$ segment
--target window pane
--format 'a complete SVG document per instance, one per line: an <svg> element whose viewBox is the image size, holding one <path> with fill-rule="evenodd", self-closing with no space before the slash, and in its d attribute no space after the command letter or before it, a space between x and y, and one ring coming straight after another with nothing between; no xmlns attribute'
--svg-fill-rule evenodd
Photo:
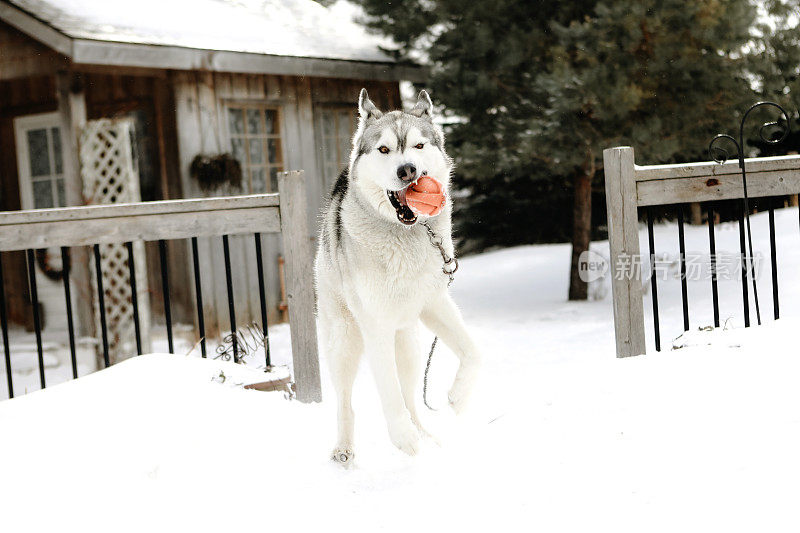
<svg viewBox="0 0 800 533"><path fill-rule="evenodd" d="M268 161L273 164L281 162L280 145L280 139L270 139L267 141L268 153Z"/></svg>
<svg viewBox="0 0 800 533"><path fill-rule="evenodd" d="M27 132L29 154L30 166L30 170L32 177L50 175L50 166L47 133L46 129L36 129Z"/></svg>
<svg viewBox="0 0 800 533"><path fill-rule="evenodd" d="M249 139L249 145L250 163L254 165L257 164L263 163L263 143L262 139Z"/></svg>
<svg viewBox="0 0 800 533"><path fill-rule="evenodd" d="M246 165L247 161L244 149L244 141L241 139L231 139L232 153L233 157L240 162L242 166Z"/></svg>
<svg viewBox="0 0 800 533"><path fill-rule="evenodd" d="M45 208L50 208L54 207L53 203L52 186L52 182L48 179L37 181L33 181L34 204L34 208L38 209Z"/></svg>
<svg viewBox="0 0 800 533"><path fill-rule="evenodd" d="M259 110L255 109L246 109L247 121L247 133L254 134L263 133L262 124L260 119L260 115Z"/></svg>
<svg viewBox="0 0 800 533"><path fill-rule="evenodd" d="M60 130L57 126L51 129L52 141L54 160L55 172L57 174L62 174L63 172L62 151L60 134Z"/></svg>
<svg viewBox="0 0 800 533"><path fill-rule="evenodd" d="M266 181L266 169L263 167L259 167L251 169L251 193L262 193L267 192Z"/></svg>
<svg viewBox="0 0 800 533"><path fill-rule="evenodd" d="M238 109L228 108L229 122L229 128L231 134L244 134L244 128L243 109Z"/></svg>
<svg viewBox="0 0 800 533"><path fill-rule="evenodd" d="M266 133L271 134L279 134L278 126L277 113L275 110L265 110Z"/></svg>
<svg viewBox="0 0 800 533"><path fill-rule="evenodd" d="M57 179L56 182L58 202L58 207L64 207L67 205L65 197L65 188L63 179Z"/></svg>

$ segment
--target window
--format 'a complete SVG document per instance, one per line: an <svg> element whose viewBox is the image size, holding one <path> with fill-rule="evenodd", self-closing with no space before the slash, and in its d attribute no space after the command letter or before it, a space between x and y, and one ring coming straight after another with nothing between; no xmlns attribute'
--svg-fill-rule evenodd
<svg viewBox="0 0 800 533"><path fill-rule="evenodd" d="M320 164L327 189L330 189L340 173L349 163L349 156L351 149L351 143L356 127L356 115L352 105L333 107L317 107L317 125L319 144L321 148L321 159Z"/></svg>
<svg viewBox="0 0 800 533"><path fill-rule="evenodd" d="M245 193L277 192L277 173L283 170L281 135L277 109L254 105L228 107L228 126L231 144L232 154L242 165L242 188Z"/></svg>
<svg viewBox="0 0 800 533"><path fill-rule="evenodd" d="M57 113L47 113L39 115L32 115L15 119L15 132L19 172L20 190L23 209L40 209L66 206L59 120Z"/></svg>

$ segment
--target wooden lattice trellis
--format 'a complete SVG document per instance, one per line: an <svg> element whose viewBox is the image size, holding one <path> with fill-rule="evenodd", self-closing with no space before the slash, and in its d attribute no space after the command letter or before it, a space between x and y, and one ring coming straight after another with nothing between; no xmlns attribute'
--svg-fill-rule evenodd
<svg viewBox="0 0 800 533"><path fill-rule="evenodd" d="M87 204L107 204L137 202L141 200L138 174L132 144L133 120L123 119L102 119L88 122L81 134L80 157L84 199ZM125 244L100 244L103 290L111 362L136 354L132 299L127 250ZM143 241L135 241L133 245L136 270L136 282L143 348L149 352L149 302L147 285L145 248ZM100 317L94 269L90 269L95 292L94 303L96 331L100 332Z"/></svg>

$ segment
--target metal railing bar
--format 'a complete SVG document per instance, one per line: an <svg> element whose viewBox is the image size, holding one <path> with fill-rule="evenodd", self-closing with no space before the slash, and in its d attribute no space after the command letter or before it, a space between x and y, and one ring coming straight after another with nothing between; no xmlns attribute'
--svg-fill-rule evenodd
<svg viewBox="0 0 800 533"><path fill-rule="evenodd" d="M104 364L106 368L109 366L109 350L107 326L106 319L105 300L102 276L101 254L100 253L99 244L94 244L93 250L95 261L96 281L98 293L98 304L101 326L102 343L103 349Z"/></svg>
<svg viewBox="0 0 800 533"><path fill-rule="evenodd" d="M223 245L226 281L229 310L229 314L231 331L231 339L233 351L234 362L238 363L238 342L236 328L236 322L233 290L232 281L229 244L229 239L228 235L223 235Z"/></svg>
<svg viewBox="0 0 800 533"><path fill-rule="evenodd" d="M777 261L776 245L775 224L774 205L775 201L772 198L769 202L768 216L770 239L771 268L772 282L773 310L775 320L779 320L779 303L778 284Z"/></svg>
<svg viewBox="0 0 800 533"><path fill-rule="evenodd" d="M8 326L6 310L6 302L3 271L2 264L2 254L0 254L0 329L2 329L4 354L6 371L7 383L9 398L14 398L13 387L13 381L11 369L10 346L10 341L8 337Z"/></svg>
<svg viewBox="0 0 800 533"><path fill-rule="evenodd" d="M750 327L750 322L749 300L748 289L748 279L747 256L745 240L744 215L744 211L740 209L738 221L740 242L741 271L742 283L743 308L745 327Z"/></svg>
<svg viewBox="0 0 800 533"><path fill-rule="evenodd" d="M196 306L197 310L198 326L200 338L201 354L203 358L206 358L206 347L205 330L201 280L200 273L199 263L198 244L197 237L191 237L193 266L195 285Z"/></svg>
<svg viewBox="0 0 800 533"><path fill-rule="evenodd" d="M712 296L714 327L720 327L719 316L718 281L717 276L716 248L715 237L715 215L713 206L709 205L708 210L709 251L710 253L710 266L711 280Z"/></svg>
<svg viewBox="0 0 800 533"><path fill-rule="evenodd" d="M42 389L46 388L41 330L41 318L39 312L39 307L37 286L35 272L35 258L33 249L27 249L26 254L28 273L28 278L34 325L34 329L36 341L39 370L40 384Z"/></svg>
<svg viewBox="0 0 800 533"><path fill-rule="evenodd" d="M271 367L271 360L269 343L268 338L267 307L263 265L261 234L256 232L254 236L255 240L255 244L257 265L257 270L260 299L260 308L262 321L263 339L266 366Z"/></svg>
<svg viewBox="0 0 800 533"><path fill-rule="evenodd" d="M70 278L70 264L69 251L67 247L61 247L62 269L62 279L64 287L65 301L67 316L68 333L72 371L74 380L78 377L74 325L72 310Z"/></svg>
<svg viewBox="0 0 800 533"><path fill-rule="evenodd" d="M648 238L650 261L650 274L652 298L655 343L656 351L661 351L660 332L658 305L658 299L657 282L655 268L655 252L654 241L653 218L652 207L647 207L647 218Z"/></svg>
<svg viewBox="0 0 800 533"><path fill-rule="evenodd" d="M159 250L161 275L163 300L168 342L169 353L174 353L173 334L172 328L171 307L170 302L169 279L167 260L167 255L166 240L158 240Z"/></svg>
<svg viewBox="0 0 800 533"><path fill-rule="evenodd" d="M137 355L142 355L142 348L139 311L138 302L138 293L136 280L135 257L134 259L133 243L129 241L125 243L127 250L128 257L129 277L131 292L131 298L133 310L135 337L137 351Z"/></svg>
<svg viewBox="0 0 800 533"><path fill-rule="evenodd" d="M686 267L686 256L684 230L684 218L682 209L679 207L678 214L678 225L679 243L680 263L681 285L681 293L684 331L689 331L688 297Z"/></svg>

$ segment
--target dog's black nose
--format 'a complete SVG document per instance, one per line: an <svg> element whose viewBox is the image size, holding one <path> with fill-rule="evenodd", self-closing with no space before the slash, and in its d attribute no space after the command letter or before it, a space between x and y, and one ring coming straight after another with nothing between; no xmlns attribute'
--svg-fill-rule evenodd
<svg viewBox="0 0 800 533"><path fill-rule="evenodd" d="M412 164L408 163L401 166L397 168L397 175L399 179L405 182L413 182L416 178L416 167Z"/></svg>

